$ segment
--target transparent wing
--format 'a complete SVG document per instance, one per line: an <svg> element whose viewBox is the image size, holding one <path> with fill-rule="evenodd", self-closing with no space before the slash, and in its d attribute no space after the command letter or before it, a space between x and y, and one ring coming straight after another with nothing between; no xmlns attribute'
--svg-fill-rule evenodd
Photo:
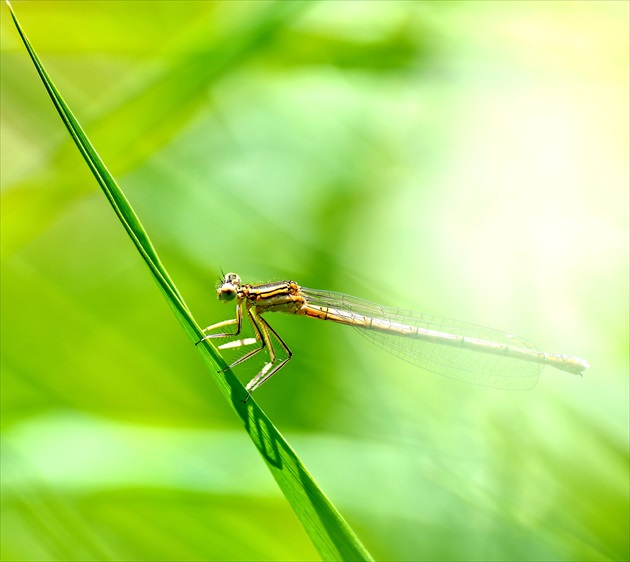
<svg viewBox="0 0 630 562"><path fill-rule="evenodd" d="M359 327L354 328L370 341L401 359L435 373L465 382L502 389L519 390L529 389L535 386L544 365L511 357L433 343L390 333ZM520 348L535 350L535 346L530 342L514 335L476 325L420 313L383 306L344 294L301 287L302 292L310 304L335 310L341 316L349 318L375 318L391 324L409 326L477 339Z"/></svg>

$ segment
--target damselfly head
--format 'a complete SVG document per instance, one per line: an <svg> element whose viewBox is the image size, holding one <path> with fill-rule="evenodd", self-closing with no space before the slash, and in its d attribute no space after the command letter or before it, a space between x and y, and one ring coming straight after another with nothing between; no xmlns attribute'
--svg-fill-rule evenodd
<svg viewBox="0 0 630 562"><path fill-rule="evenodd" d="M220 286L217 291L218 299L224 302L228 302L232 300L236 297L241 282L240 278L237 274L233 273L227 273L224 277Z"/></svg>

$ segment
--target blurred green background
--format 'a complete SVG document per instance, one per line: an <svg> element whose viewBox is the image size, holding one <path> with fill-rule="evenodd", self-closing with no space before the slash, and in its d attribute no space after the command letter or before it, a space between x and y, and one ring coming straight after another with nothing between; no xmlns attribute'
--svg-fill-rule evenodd
<svg viewBox="0 0 630 562"><path fill-rule="evenodd" d="M514 331L549 352L575 354L591 362L583 379L547 368L534 391L497 392L450 381L401 362L345 327L281 316L268 318L294 351L294 361L254 395L374 556L384 560L628 560L628 235L628 2L13 2L18 17L55 82L135 208L178 287L202 326L230 317L234 309L215 300L219 271L236 271L249 283L291 278L306 286L341 291L374 301ZM2 5L2 556L4 560L313 560L317 554L211 376L172 315L57 116ZM246 383L256 367L246 365L235 372Z"/></svg>

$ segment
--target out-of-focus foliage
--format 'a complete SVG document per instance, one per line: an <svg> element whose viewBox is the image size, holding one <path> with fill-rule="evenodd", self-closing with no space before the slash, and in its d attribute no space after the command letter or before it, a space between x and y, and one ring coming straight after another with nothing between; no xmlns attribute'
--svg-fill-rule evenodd
<svg viewBox="0 0 630 562"><path fill-rule="evenodd" d="M296 354L290 365L255 395L373 554L382 559L437 560L616 560L628 558L628 3L618 2L258 2L14 2L17 13L49 71L130 199L199 322L207 325L234 313L216 301L214 290L221 267L254 282L293 277L304 285L342 291L372 300L511 330L537 342L542 350L582 355L593 365L582 379L546 369L534 391L507 393L467 386L420 371L375 348L344 327L289 317L268 318ZM315 551L154 285L55 114L2 7L2 559L141 560L314 559ZM246 381L256 366L245 366L236 373Z"/></svg>

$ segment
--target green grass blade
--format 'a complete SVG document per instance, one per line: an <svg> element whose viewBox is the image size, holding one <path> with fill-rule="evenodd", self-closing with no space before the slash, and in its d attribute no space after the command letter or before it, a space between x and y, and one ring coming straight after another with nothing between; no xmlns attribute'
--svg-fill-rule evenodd
<svg viewBox="0 0 630 562"><path fill-rule="evenodd" d="M243 403L246 392L242 385L230 371L216 371L227 366L215 347L207 342L197 347L218 383L222 392L244 424L245 428L321 556L326 560L372 560L371 556L337 510L321 490L299 458L277 429L253 400ZM124 195L51 80L20 26L10 5L7 1L15 25L51 99L75 143L131 239L143 258L171 308L193 343L200 339L201 331L189 311L182 297L167 272L141 223Z"/></svg>

